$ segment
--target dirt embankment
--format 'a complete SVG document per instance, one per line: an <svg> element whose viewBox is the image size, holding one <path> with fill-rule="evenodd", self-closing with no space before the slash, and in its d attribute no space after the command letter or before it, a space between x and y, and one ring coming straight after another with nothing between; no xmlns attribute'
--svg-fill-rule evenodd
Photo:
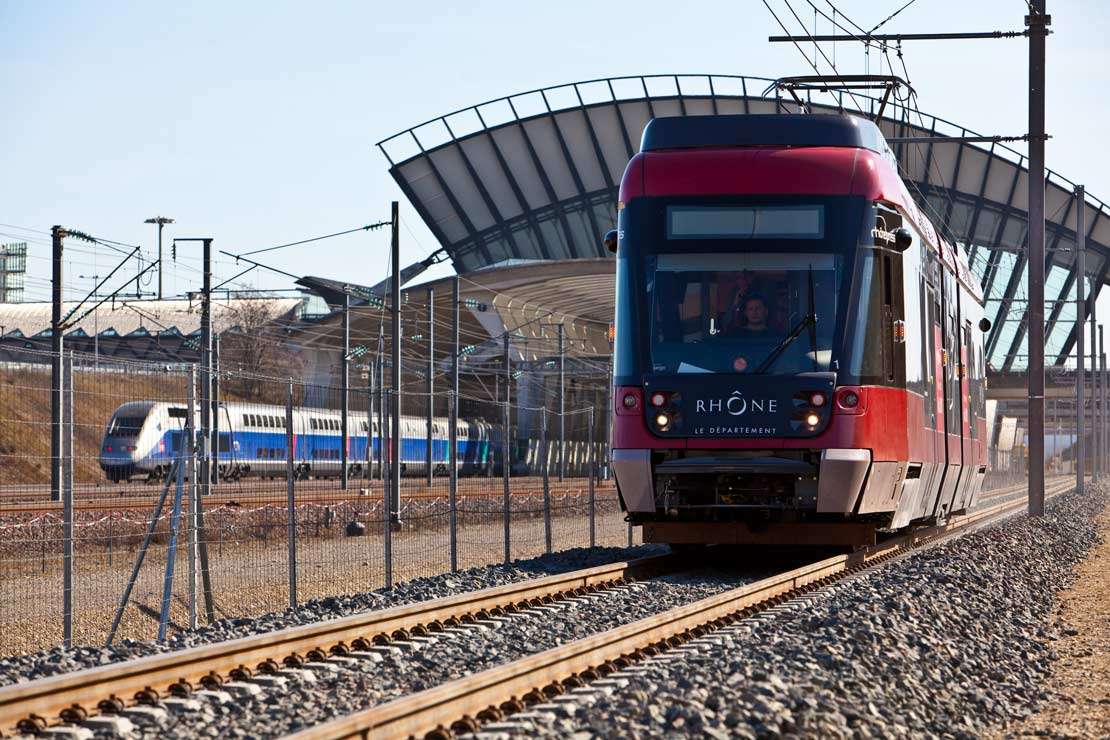
<svg viewBox="0 0 1110 740"><path fill-rule="evenodd" d="M50 481L51 409L51 375L49 366L33 367L25 365L17 368L0 368L0 486L44 484ZM186 378L179 373L127 372L112 370L75 372L74 389L75 417L74 444L76 457L74 475L76 483L92 483L104 481L104 476L97 463L99 448L109 417L120 404L134 400L155 400L183 402L186 396Z"/></svg>

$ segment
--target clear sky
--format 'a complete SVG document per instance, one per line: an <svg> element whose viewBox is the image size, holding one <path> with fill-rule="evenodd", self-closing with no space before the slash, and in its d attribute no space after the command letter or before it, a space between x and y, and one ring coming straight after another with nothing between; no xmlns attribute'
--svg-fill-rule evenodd
<svg viewBox="0 0 1110 740"><path fill-rule="evenodd" d="M623 74L672 73L744 74L773 77L811 71L795 48L767 43L767 35L781 32L762 2L471 2L454 9L435 2L163 2L0 0L0 242L30 237L29 299L49 297L49 237L43 234L55 223L152 249L155 231L142 220L160 214L177 219L165 236L213 236L217 248L238 252L333 232L388 218L389 200L402 200L402 257L405 264L427 255L437 246L392 181L374 142L433 116L499 96L552 84ZM1053 23L1048 49L1048 165L1110 200L1110 146L1106 142L1110 1L1048 0ZM1020 134L1026 130L1027 40L919 42L905 47L907 69L925 110L983 133ZM385 276L389 239L385 231L359 234L265 255L268 262L290 272L373 283ZM890 32L1021 30L1026 9L1024 0L918 0L882 29ZM71 242L68 263L73 296L90 285L75 276L106 273L116 255L103 249ZM905 0L835 0L838 9L868 29L904 4ZM167 273L167 294L198 287L199 246L184 247ZM837 65L845 74L865 70L860 45L840 44L836 50ZM288 288L287 278L262 273L244 280L257 287ZM812 31L815 13L806 0L789 0ZM223 257L217 264L217 282L241 270ZM769 0L781 19L794 25L784 0ZM828 21L818 20L817 31L831 32Z"/></svg>

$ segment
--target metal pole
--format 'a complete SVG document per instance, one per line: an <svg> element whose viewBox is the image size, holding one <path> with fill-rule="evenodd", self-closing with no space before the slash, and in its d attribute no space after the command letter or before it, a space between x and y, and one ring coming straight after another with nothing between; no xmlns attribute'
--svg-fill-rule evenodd
<svg viewBox="0 0 1110 740"><path fill-rule="evenodd" d="M487 478L492 479L495 459L495 451L493 447L492 435L489 444L489 463L486 468L486 472ZM495 403L500 403L502 395L501 392L501 374L494 374L495 386Z"/></svg>
<svg viewBox="0 0 1110 740"><path fill-rule="evenodd" d="M1045 40L1047 29L1046 0L1031 0L1030 12L1026 19L1029 30L1029 172L1028 191L1029 215L1028 258L1029 282L1027 321L1029 360L1028 381L1029 460L1028 505L1030 515L1041 516L1044 511L1044 352L1045 188Z"/></svg>
<svg viewBox="0 0 1110 740"><path fill-rule="evenodd" d="M176 471L175 490L169 527L170 535L166 550L166 558L160 614L157 636L157 642L165 642L170 615L179 531L181 522L185 463L184 455L187 444L183 434L180 443L175 467Z"/></svg>
<svg viewBox="0 0 1110 740"><path fill-rule="evenodd" d="M559 388L558 392L559 402L559 472L558 479L561 483L566 476L565 425L565 325L561 322L557 325L558 335L559 371Z"/></svg>
<svg viewBox="0 0 1110 740"><path fill-rule="evenodd" d="M366 365L367 373L366 449L365 456L366 467L365 476L367 483L367 491L369 494L369 482L373 476L373 467L374 457L373 452L374 430L375 373L376 367L375 363L371 362Z"/></svg>
<svg viewBox="0 0 1110 740"><path fill-rule="evenodd" d="M428 351L426 384L427 402L426 425L426 485L431 488L433 476L433 430L434 356L434 289L429 287L427 291L428 309Z"/></svg>
<svg viewBox="0 0 1110 740"><path fill-rule="evenodd" d="M509 441L511 418L510 404L511 400L511 373L510 342L508 332L504 336L504 371L505 385L504 404L502 418L502 450L503 496L503 528L504 562L509 564L511 557L510 526L511 522L510 461L510 450Z"/></svg>
<svg viewBox="0 0 1110 740"><path fill-rule="evenodd" d="M187 469L186 473L189 481L189 498L187 522L188 542L188 574L189 629L196 629L198 625L197 616L197 555L198 539L196 525L196 514L199 504L197 484L197 475L195 439L196 425L195 418L196 410L195 387L197 376L196 364L190 366L187 391L187 414L182 432L185 437Z"/></svg>
<svg viewBox="0 0 1110 740"><path fill-rule="evenodd" d="M1102 324L1099 324L1099 405L1102 415L1102 428L1099 437L1103 446L1099 451L1099 463L1103 474L1106 474L1106 461L1110 453L1110 424L1107 424L1107 420L1110 416L1107 412L1107 355L1102 343Z"/></svg>
<svg viewBox="0 0 1110 740"><path fill-rule="evenodd" d="M62 502L63 506L63 644L68 650L73 644L73 587L74 565L73 518L74 428L73 353L69 352L64 359L64 398L63 409L64 428L62 450L64 460Z"/></svg>
<svg viewBox="0 0 1110 740"><path fill-rule="evenodd" d="M589 540L591 549L596 546L596 505L595 472L594 427L594 409L590 408L587 415L587 466L589 513Z"/></svg>
<svg viewBox="0 0 1110 740"><path fill-rule="evenodd" d="M52 227L52 303L51 336L51 495L52 501L60 501L62 497L62 431L63 355L62 313L63 293L63 239L67 232L60 226L56 225Z"/></svg>
<svg viewBox="0 0 1110 740"><path fill-rule="evenodd" d="M158 225L158 258L159 262L158 267L158 299L163 300L163 232L164 222L159 218Z"/></svg>
<svg viewBox="0 0 1110 740"><path fill-rule="evenodd" d="M1076 468L1076 487L1079 492L1084 492L1085 459L1084 419L1085 411L1084 332L1085 326L1086 291L1085 246L1085 189L1083 185L1076 185L1075 196L1077 202L1076 221L1076 306L1077 310L1076 323L1076 358L1077 362L1076 381L1076 440L1073 452Z"/></svg>
<svg viewBox="0 0 1110 740"><path fill-rule="evenodd" d="M401 401L401 369L400 280L399 207L397 201L392 201L392 279L391 283L392 303L391 332L392 350L392 392L391 415L393 442L391 454L392 498L390 512L391 523L400 523L400 495Z"/></svg>
<svg viewBox="0 0 1110 740"><path fill-rule="evenodd" d="M343 337L341 377L341 432L342 436L341 451L341 490L348 490L348 478L349 412L349 364L350 342L350 295L345 293L343 301L342 333Z"/></svg>
<svg viewBox="0 0 1110 740"><path fill-rule="evenodd" d="M384 585L386 589L392 588L393 583L392 560L392 538L394 522L392 505L393 495L392 490L393 478L392 474L393 456L386 448L392 448L392 435L386 432L389 422L390 412L385 404L389 399L391 391L383 397L381 437L382 447L382 475L383 491L382 495L383 537L383 555Z"/></svg>
<svg viewBox="0 0 1110 740"><path fill-rule="evenodd" d="M449 457L450 474L449 485L449 527L451 572L457 572L457 509L458 443L459 375L460 305L460 280L456 274L452 282L453 309L452 344L452 386L450 402Z"/></svg>
<svg viewBox="0 0 1110 740"><path fill-rule="evenodd" d="M293 432L293 380L289 379L287 387L287 394L285 414L285 432L287 489L287 523L289 607L297 607L297 572L295 489L294 476L294 448L295 440Z"/></svg>
<svg viewBox="0 0 1110 740"><path fill-rule="evenodd" d="M1095 287L1092 280L1089 296L1089 302L1091 317L1089 324L1091 383L1091 420L1092 432L1091 457L1092 477L1097 478L1101 477L1102 471L1102 461L1099 454L1102 434L1101 423L1101 410L1099 406L1099 382L1097 348L1097 317L1095 301Z"/></svg>
<svg viewBox="0 0 1110 740"><path fill-rule="evenodd" d="M377 362L378 383L378 475L383 484L383 493L387 488L385 469L389 435L386 426L386 419L387 409L386 405L387 397L385 382L384 360L382 356L383 346L381 337L379 337L379 350Z"/></svg>
<svg viewBox="0 0 1110 740"><path fill-rule="evenodd" d="M200 435L201 447L200 494L196 511L201 571L206 618L210 624L216 620L212 593L207 544L203 518L203 503L211 488L212 431L211 382L213 368L212 345L211 296L211 239L206 237L203 241L203 269L201 315L201 358L203 367L201 409L201 426Z"/></svg>
<svg viewBox="0 0 1110 740"><path fill-rule="evenodd" d="M213 334L213 371L211 377L212 386L211 395L212 414L211 453L213 460L211 473L213 485L218 485L220 480L219 459L220 448L219 439L219 416L220 370L221 366L220 359L220 334Z"/></svg>
<svg viewBox="0 0 1110 740"><path fill-rule="evenodd" d="M1103 462L1100 454L1103 433L1102 424L1102 412L1100 397L1101 378L1098 371L1097 332L1097 324L1096 317L1093 312L1090 323L1090 336L1091 384L1091 417L1092 431L1091 458L1092 474L1094 478L1101 478L1103 471Z"/></svg>
<svg viewBox="0 0 1110 740"><path fill-rule="evenodd" d="M550 554L553 548L552 531L552 518L549 469L550 465L549 456L549 444L547 432L546 405L541 408L541 435L542 469L545 549L545 553Z"/></svg>

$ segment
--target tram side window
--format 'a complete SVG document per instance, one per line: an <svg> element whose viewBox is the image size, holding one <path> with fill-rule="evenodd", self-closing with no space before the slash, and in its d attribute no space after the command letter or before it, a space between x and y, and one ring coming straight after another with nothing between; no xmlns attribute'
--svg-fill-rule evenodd
<svg viewBox="0 0 1110 740"><path fill-rule="evenodd" d="M874 249L861 250L860 266L857 274L859 303L854 312L849 309L848 316L855 316L851 333L852 341L849 362L849 373L861 382L883 382L887 377L886 366L889 353L885 330L876 324L884 323L884 311L882 267Z"/></svg>
<svg viewBox="0 0 1110 740"><path fill-rule="evenodd" d="M895 380L893 325L895 319L893 289L894 284L893 269L893 259L890 254L884 252L881 257L882 265L882 307L880 332L882 339L882 354L883 374L887 381Z"/></svg>

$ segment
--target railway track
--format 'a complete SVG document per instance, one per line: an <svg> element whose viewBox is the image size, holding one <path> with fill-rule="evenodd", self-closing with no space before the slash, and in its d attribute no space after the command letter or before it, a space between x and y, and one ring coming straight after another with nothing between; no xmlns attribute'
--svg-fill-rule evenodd
<svg viewBox="0 0 1110 740"><path fill-rule="evenodd" d="M133 704L156 705L186 698L200 691L225 688L292 669L334 668L320 665L334 656L359 659L377 646L418 641L431 634L471 623L493 622L517 611L682 570L689 562L676 556L666 555L606 565L445 598L343 618L76 672L0 688L0 732L38 733L55 723L76 724L95 714L114 714ZM920 543L1016 508L1018 504L1001 504L940 527L912 534L909 542L892 541L849 556L834 558L702 601L688 608L690 613L674 619L670 612L545 653L415 695L439 712L429 716L413 710L410 696L314 729L317 737L365 735L377 727L388 735L418 733L451 726L467 716L494 719L503 704L524 706L512 697L542 700L555 682L584 680L612 663L662 642L680 640L682 635L768 598L786 598L791 592L894 555ZM445 701L454 691L471 702L457 706ZM540 674L534 666L520 673L520 664L540 661ZM1018 488L992 492L991 497L1014 495ZM624 636L614 643L608 637L619 632ZM1055 493L1068 487L1061 482L1052 488ZM572 657L558 653L574 647ZM491 700L490 692L503 692ZM424 729L407 729L415 723Z"/></svg>
<svg viewBox="0 0 1110 740"><path fill-rule="evenodd" d="M258 506L271 504L284 507L288 499L284 480L277 485L256 487L225 484L223 489L204 498L206 507L225 505ZM305 489L306 482L298 481L296 497L297 503L331 504L380 500L382 493L381 481L372 481L367 493L360 493L360 489L366 489L364 480L345 491L339 490L335 482L323 482L318 486ZM149 510L153 508L161 490L147 487L143 492L120 494L116 497L100 496L76 499L74 505L75 511ZM0 497L0 514L62 514L62 502L43 501L29 502L4 502ZM443 499L447 496L445 479L438 487L402 486L401 495L404 500ZM459 498L500 499L503 495L499 486L485 486L483 491L474 491L466 479L460 479ZM542 495L543 489L541 479L513 479L512 496ZM588 482L583 478L562 482L550 481L549 490L552 495L586 491ZM611 492L615 487L610 483L595 481L597 493Z"/></svg>
<svg viewBox="0 0 1110 740"><path fill-rule="evenodd" d="M478 731L483 723L494 722L599 679L663 651L680 646L748 616L907 553L919 547L955 536L1023 509L1024 500L992 504L971 513L953 517L944 525L923 528L856 552L827 559L783 573L595 635L328 722L292 735L290 740L318 740L338 738L446 737ZM1070 479L1051 483L1045 495L1056 496L1072 488ZM1004 498L1008 494L996 493L991 498Z"/></svg>
<svg viewBox="0 0 1110 740"><path fill-rule="evenodd" d="M36 734L55 723L79 723L95 713L115 714L130 704L156 705L167 698L186 698L198 690L212 690L257 676L277 674L284 669L311 668L333 656L358 656L376 646L413 640L453 627L499 619L516 610L531 608L556 600L624 585L630 581L665 574L684 568L684 558L667 554L590 568L424 602L317 623L66 674L0 688L0 732Z"/></svg>

